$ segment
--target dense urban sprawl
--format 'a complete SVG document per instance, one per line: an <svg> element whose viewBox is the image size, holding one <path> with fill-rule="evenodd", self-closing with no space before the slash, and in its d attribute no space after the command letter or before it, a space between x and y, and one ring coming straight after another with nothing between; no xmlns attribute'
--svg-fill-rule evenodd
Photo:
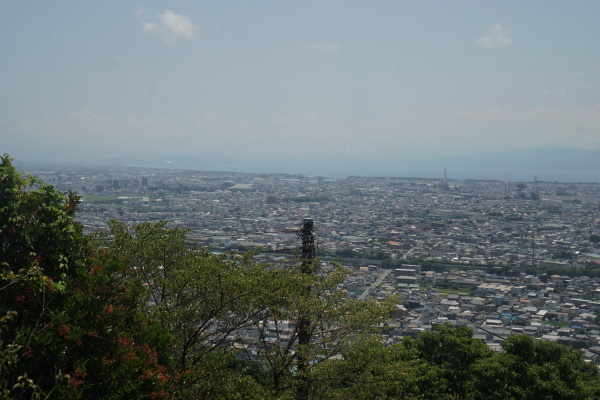
<svg viewBox="0 0 600 400"><path fill-rule="evenodd" d="M530 182L515 182L411 178L349 177L342 179L279 174L264 174L122 167L65 167L58 169L38 169L29 171L62 191L73 190L82 196L78 220L88 232L104 231L110 218L129 224L165 220L171 228L177 226L189 229L189 240L216 251L261 247L258 259L275 260L299 249L299 227L304 217L315 220L318 254L323 261L336 260L356 270L355 274L338 288L351 296L384 298L395 294L400 300L387 334L390 344L444 322L472 327L476 338L501 352L500 343L513 332L581 348L587 360L600 363L600 192L599 183L567 183L538 181L533 176ZM251 336L244 343L253 344Z"/></svg>

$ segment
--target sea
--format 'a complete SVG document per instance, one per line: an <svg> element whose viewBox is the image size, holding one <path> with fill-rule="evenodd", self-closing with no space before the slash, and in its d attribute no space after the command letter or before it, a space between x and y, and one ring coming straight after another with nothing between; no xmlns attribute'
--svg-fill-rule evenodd
<svg viewBox="0 0 600 400"><path fill-rule="evenodd" d="M593 183L600 182L600 170L563 170L541 169L503 169L481 168L446 168L446 174L449 180L488 180L508 182L532 182L536 180L540 182ZM314 167L308 166L302 167L296 166L289 169L282 166L276 170L270 167L268 170L244 171L245 172L272 173L284 173L337 178L344 178L350 176L377 177L392 177L438 179L442 179L444 175L444 168L424 167L400 167L390 168L374 167L370 168L363 166L355 168L346 166L340 167Z"/></svg>

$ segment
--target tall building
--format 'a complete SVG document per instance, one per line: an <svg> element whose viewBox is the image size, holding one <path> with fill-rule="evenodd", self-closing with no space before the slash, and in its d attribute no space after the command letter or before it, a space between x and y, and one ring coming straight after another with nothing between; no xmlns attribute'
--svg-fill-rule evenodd
<svg viewBox="0 0 600 400"><path fill-rule="evenodd" d="M446 168L444 168L444 176L441 182L441 187L442 191L449 191L449 185L446 170Z"/></svg>

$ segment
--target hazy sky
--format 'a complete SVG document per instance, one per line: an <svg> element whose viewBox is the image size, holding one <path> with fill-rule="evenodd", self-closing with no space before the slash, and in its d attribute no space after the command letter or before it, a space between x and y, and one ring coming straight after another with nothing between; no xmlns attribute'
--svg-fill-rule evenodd
<svg viewBox="0 0 600 400"><path fill-rule="evenodd" d="M282 1L16 1L0 0L0 151L19 159L96 159L116 156L157 157L169 155L220 152L236 155L296 155L316 153L379 156L468 153L555 146L600 149L600 1Z"/></svg>

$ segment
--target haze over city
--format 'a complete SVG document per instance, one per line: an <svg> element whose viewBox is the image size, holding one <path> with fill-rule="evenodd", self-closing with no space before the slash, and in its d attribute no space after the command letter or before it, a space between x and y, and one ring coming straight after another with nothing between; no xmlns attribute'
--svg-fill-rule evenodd
<svg viewBox="0 0 600 400"><path fill-rule="evenodd" d="M0 50L3 72L0 76L0 151L22 161L91 161L129 157L164 160L174 157L206 155L259 160L266 157L284 157L309 155L397 159L412 157L453 157L476 154L554 148L600 151L600 54L598 50L600 3L595 1L407 2L310 1L306 2L109 1L99 2L0 2Z"/></svg>

